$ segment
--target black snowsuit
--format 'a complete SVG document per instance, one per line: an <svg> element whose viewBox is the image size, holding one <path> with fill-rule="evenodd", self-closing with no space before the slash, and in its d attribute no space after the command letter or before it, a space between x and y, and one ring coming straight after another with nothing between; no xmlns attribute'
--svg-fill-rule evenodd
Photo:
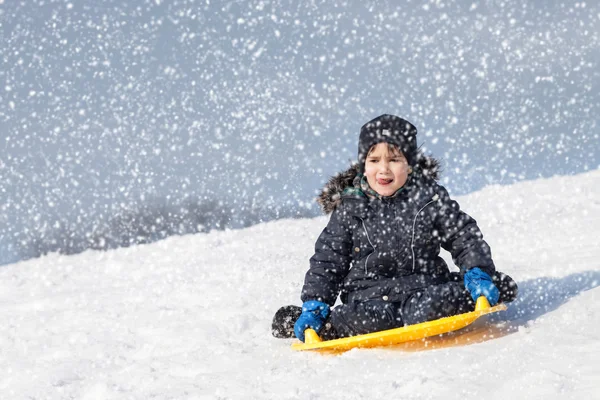
<svg viewBox="0 0 600 400"><path fill-rule="evenodd" d="M409 325L473 310L474 304L462 281L462 273L476 266L493 276L495 269L489 245L484 241L475 220L460 210L458 203L452 200L445 189L427 176L426 171L416 168L403 188L393 197L378 198L366 195L357 183L357 168L353 167L330 181L321 195L321 203L327 211L332 211L330 220L316 242L315 253L310 260L310 268L306 274L301 297L302 301L319 300L333 306L339 294L343 304L333 308L329 320L336 337L345 337ZM461 273L450 273L447 265L439 255L441 247L450 252Z"/></svg>

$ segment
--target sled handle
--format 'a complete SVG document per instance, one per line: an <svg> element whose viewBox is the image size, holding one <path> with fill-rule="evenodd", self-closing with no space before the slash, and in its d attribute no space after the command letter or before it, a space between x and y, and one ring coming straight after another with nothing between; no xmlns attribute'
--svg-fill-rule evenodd
<svg viewBox="0 0 600 400"><path fill-rule="evenodd" d="M488 309L491 307L489 302L485 296L479 296L476 303L475 311L478 311Z"/></svg>
<svg viewBox="0 0 600 400"><path fill-rule="evenodd" d="M311 344L315 343L322 342L322 339L320 338L315 330L309 328L304 331L305 337L305 343L307 344Z"/></svg>

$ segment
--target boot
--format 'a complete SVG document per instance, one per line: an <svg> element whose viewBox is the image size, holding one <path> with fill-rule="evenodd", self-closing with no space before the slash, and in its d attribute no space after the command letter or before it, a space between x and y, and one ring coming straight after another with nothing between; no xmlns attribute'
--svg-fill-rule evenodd
<svg viewBox="0 0 600 400"><path fill-rule="evenodd" d="M279 338L295 338L294 325L296 321L299 317L302 312L302 308L298 306L290 305L281 307L276 313L273 319L272 324L272 333L274 337Z"/></svg>
<svg viewBox="0 0 600 400"><path fill-rule="evenodd" d="M514 301L517 297L518 293L518 287L515 281L508 275L498 271L496 271L493 276L492 279L493 282L498 289L500 293L499 303L506 303Z"/></svg>

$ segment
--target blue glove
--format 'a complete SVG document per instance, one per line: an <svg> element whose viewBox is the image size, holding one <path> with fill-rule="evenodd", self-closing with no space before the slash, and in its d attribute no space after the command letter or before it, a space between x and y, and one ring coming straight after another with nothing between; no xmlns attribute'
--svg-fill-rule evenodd
<svg viewBox="0 0 600 400"><path fill-rule="evenodd" d="M500 294L499 291L494 284L490 276L479 268L475 267L467 271L464 276L464 281L465 287L470 293L475 302L482 295L486 297L491 306L493 306L498 302Z"/></svg>
<svg viewBox="0 0 600 400"><path fill-rule="evenodd" d="M295 323L294 328L294 332L297 338L303 342L305 341L304 331L310 327L318 333L323 326L330 312L330 307L326 304L322 302L314 300L303 302L301 315Z"/></svg>

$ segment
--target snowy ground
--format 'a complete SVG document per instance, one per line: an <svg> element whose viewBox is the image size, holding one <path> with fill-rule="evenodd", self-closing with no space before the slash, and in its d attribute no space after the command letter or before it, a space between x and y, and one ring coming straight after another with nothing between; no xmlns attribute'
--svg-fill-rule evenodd
<svg viewBox="0 0 600 400"><path fill-rule="evenodd" d="M390 349L353 350L338 356L291 352L288 341L270 337L270 319L279 305L298 304L300 287L315 240L327 220L282 220L241 230L172 238L155 244L107 252L89 252L75 256L49 256L0 268L0 398L13 399L271 399L370 399L393 398L413 399L600 398L600 170L585 174L523 183L506 187L491 187L457 200L477 220L493 250L497 267L513 276L520 284L520 299L486 324L478 322L464 335L431 342L428 348L411 347Z"/></svg>

